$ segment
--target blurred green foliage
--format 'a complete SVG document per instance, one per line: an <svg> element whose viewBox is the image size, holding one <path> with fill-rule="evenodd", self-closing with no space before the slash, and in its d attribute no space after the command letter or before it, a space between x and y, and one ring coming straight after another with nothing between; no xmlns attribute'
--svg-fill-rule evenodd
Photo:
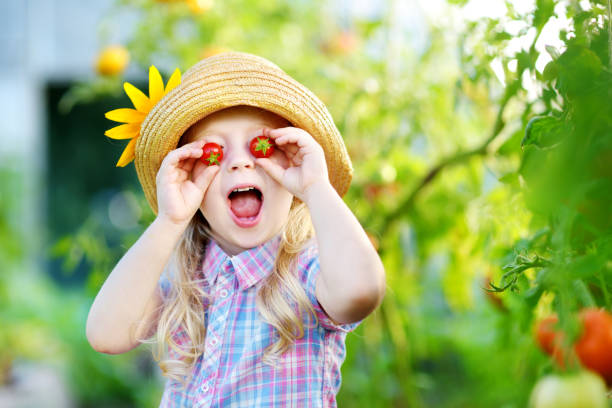
<svg viewBox="0 0 612 408"><path fill-rule="evenodd" d="M555 311L567 333L577 334L572 312L586 305L611 306L612 141L610 23L606 2L537 0L531 12L518 13L509 1L505 17L470 20L456 37L444 23L425 25L426 44L420 49L407 34L402 35L392 14L397 2L385 3L381 14L367 17L333 16L326 1L221 1L202 14L194 14L183 1L121 0L100 25L101 38L109 39L108 23L123 12L138 16L126 46L143 75L152 63L168 74L177 66L183 71L204 56L224 48L245 51L268 57L324 100L345 139L355 167L355 179L345 199L377 246L387 272L388 290L383 304L347 340L347 352L338 404L347 407L524 407L536 379L556 368L534 343L532 333L534 319ZM64 257L68 268L86 259L91 266L85 300L81 299L79 316L64 317L58 340L68 345L75 388L84 406L119 405L155 406L162 385L134 368L147 352L139 349L121 356L95 355L84 341L85 310L115 262L153 218L140 192L136 191L141 212L137 229L128 233L119 247L108 247L101 219L93 216L78 230L56 243L53 254ZM76 85L63 99L64 109L121 90L123 79L119 76ZM535 47L543 30L560 16L571 22L559 35L564 47ZM517 37L531 40L526 46L509 47ZM551 60L541 72L535 64L543 56ZM452 1L450 7L458 11L469 1ZM502 80L491 68L501 66ZM117 143L117 158L124 146ZM40 310L28 318L35 322ZM107 143L102 133L98 143Z"/></svg>

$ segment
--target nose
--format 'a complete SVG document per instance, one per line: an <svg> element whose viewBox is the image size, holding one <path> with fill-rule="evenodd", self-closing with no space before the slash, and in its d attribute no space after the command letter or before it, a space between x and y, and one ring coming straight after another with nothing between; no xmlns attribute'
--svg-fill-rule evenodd
<svg viewBox="0 0 612 408"><path fill-rule="evenodd" d="M254 157L249 152L244 149L235 149L230 155L228 162L228 167L230 171L234 171L243 168L255 169Z"/></svg>

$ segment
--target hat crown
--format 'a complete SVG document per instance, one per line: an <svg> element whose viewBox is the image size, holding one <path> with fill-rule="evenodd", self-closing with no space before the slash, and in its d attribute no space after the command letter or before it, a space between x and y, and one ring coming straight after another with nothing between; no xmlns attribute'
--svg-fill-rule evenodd
<svg viewBox="0 0 612 408"><path fill-rule="evenodd" d="M183 74L183 82L192 80L194 76L197 77L199 73L206 72L210 74L223 71L227 71L228 67L244 68L251 67L259 70L264 67L273 69L285 73L282 69L270 61L262 57L250 53L235 51L226 51L205 58L196 63Z"/></svg>

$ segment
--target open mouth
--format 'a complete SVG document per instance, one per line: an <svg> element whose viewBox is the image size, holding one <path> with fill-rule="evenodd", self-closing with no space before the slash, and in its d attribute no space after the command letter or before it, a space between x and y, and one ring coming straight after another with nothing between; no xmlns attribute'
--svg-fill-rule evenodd
<svg viewBox="0 0 612 408"><path fill-rule="evenodd" d="M258 222L261 215L263 204L263 194L257 187L246 187L242 188L236 189L229 194L228 199L229 208L235 222L242 227L247 227L254 226Z"/></svg>

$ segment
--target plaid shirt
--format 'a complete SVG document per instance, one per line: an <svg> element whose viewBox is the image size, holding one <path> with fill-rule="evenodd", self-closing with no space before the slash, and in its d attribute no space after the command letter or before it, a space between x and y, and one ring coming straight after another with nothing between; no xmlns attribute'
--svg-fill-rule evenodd
<svg viewBox="0 0 612 408"><path fill-rule="evenodd" d="M256 295L263 278L272 272L280 240L280 234L266 242L232 257L227 255L212 239L208 243L202 267L202 288L212 296L206 304L205 322L207 329L205 349L198 359L193 372L193 377L184 390L177 388L180 384L172 379L167 380L160 407L336 407L336 396L341 384L341 366L345 358L345 338L347 333L355 329L362 321L349 324L335 324L325 313L315 297L315 279L320 269L317 244L314 237L298 255L298 278L316 312L319 324L315 324L309 313L303 313L304 335L279 358L277 367L269 366L262 361L264 349L275 342L279 337L274 328L262 319L255 306ZM179 345L189 341L185 333L180 330L173 335ZM160 282L163 292L167 293L169 282L163 274Z"/></svg>

